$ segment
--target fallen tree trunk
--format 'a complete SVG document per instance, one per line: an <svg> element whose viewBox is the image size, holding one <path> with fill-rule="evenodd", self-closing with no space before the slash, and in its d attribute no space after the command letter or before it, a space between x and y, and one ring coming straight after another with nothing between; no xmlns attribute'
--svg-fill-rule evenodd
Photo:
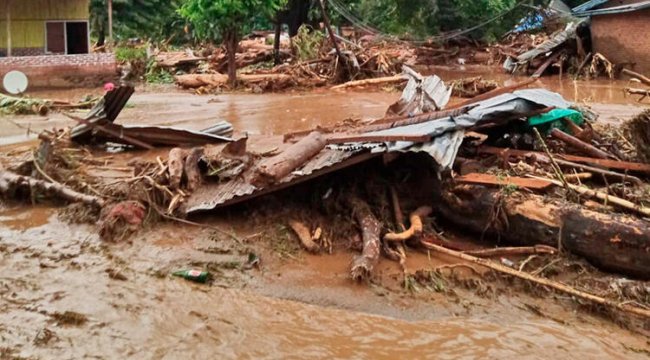
<svg viewBox="0 0 650 360"><path fill-rule="evenodd" d="M373 270L379 259L380 251L380 237L381 225L379 221L373 214L368 204L360 199L354 197L349 200L349 204L352 209L355 218L361 230L363 242L363 247L362 254L354 258L351 265L350 273L353 280L359 281L367 279L371 276Z"/></svg>
<svg viewBox="0 0 650 360"><path fill-rule="evenodd" d="M80 193L59 183L42 181L28 176L22 176L0 168L0 193L12 195L15 191L24 190L41 192L46 195L53 197L57 197L72 202L79 202L96 207L104 207L105 201L98 197Z"/></svg>
<svg viewBox="0 0 650 360"><path fill-rule="evenodd" d="M227 85L229 76L221 74L187 74L185 75L179 75L175 77L175 80L178 85L184 88L192 89L207 86L218 87ZM237 79L246 84L253 84L268 81L282 82L291 80L290 76L286 74L246 74L242 75L238 75Z"/></svg>
<svg viewBox="0 0 650 360"><path fill-rule="evenodd" d="M408 79L401 75L394 75L396 76L383 77L379 78L375 78L360 80L351 81L338 85L332 87L331 90L341 89L351 87L370 85L384 84L404 82Z"/></svg>
<svg viewBox="0 0 650 360"><path fill-rule="evenodd" d="M257 167L254 177L250 182L256 185L263 185L266 183L274 183L280 180L302 165L326 147L326 139L318 132L313 132L289 147L279 154L273 157L263 160Z"/></svg>
<svg viewBox="0 0 650 360"><path fill-rule="evenodd" d="M623 215L611 214L604 214L589 210L576 208L563 211L562 219L563 223L561 235L563 246L578 255L585 257L598 267L608 269L615 269L647 279L650 275L650 224L646 221Z"/></svg>
<svg viewBox="0 0 650 360"><path fill-rule="evenodd" d="M585 257L589 261L600 268L650 280L650 223L632 216L616 214L602 214L591 211L576 211L547 201L541 196L517 193L505 196L501 191L480 186L461 185L441 190L439 195L440 201L435 210L447 220L470 231L499 237L513 244L521 246L547 245L556 247L560 243L567 250ZM612 243L607 247L607 251L603 251L603 245Z"/></svg>

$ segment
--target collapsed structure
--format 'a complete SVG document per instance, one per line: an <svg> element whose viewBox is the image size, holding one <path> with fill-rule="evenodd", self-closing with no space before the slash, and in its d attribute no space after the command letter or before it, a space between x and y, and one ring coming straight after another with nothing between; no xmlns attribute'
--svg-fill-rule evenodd
<svg viewBox="0 0 650 360"><path fill-rule="evenodd" d="M36 158L1 171L0 190L7 195L33 191L104 209L99 225L103 239L115 241L138 229L148 208L161 217L191 223L186 216L236 204L318 178L313 184L326 180L329 190L318 194L320 206L306 206L311 219L286 219L307 251L318 252L331 246L333 238L359 238L361 254L354 259L349 270L353 279L369 279L381 254L403 264L409 248L422 248L437 251L610 307L644 316L650 315L645 310L590 295L523 271L525 259L517 268L480 258L509 253L536 255L567 251L583 257L599 268L645 279L650 278L650 209L643 194L649 188L644 179L650 174L650 165L646 163L650 131L650 116L645 112L627 126L636 136L614 136L593 124L593 114L564 100L560 95L543 89L524 89L530 81L494 90L449 107L451 89L437 76L424 77L406 67L408 83L400 99L388 109L385 117L365 123L351 123L270 137L228 137L163 128L145 130L112 124L133 89L113 89L73 131L44 132ZM169 150L166 160L158 150L126 163L115 160L111 168L97 169L89 165L96 161L70 149L76 146L71 141L82 143L109 141L146 149L158 146L185 145ZM429 222L432 213L448 226L454 224L471 233L503 238L518 248L466 252ZM331 223L326 216L348 211L355 224ZM103 173L127 170L117 180L104 178ZM405 221L402 206L411 214Z"/></svg>

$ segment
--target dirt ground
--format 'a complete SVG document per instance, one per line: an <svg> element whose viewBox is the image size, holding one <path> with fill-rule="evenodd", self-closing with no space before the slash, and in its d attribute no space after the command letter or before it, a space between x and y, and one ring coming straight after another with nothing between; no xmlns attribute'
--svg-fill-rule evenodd
<svg viewBox="0 0 650 360"><path fill-rule="evenodd" d="M2 203L0 209L0 359L73 358L119 359L124 358L398 358L569 358L580 357L646 359L650 353L650 344L643 326L631 329L559 294L527 292L498 281L421 283L405 284L399 264L382 258L375 278L368 284L353 284L349 279L349 265L355 251L339 249L332 254L310 255L302 251L287 225L268 214L282 214L293 195L286 191L234 208L193 217L194 221L218 227L233 237L211 229L173 223L148 224L127 242L115 244L102 243L94 225L68 223L55 206ZM201 96L157 87L137 94L120 117L122 123L152 123L199 129L226 118L240 132L276 134L339 122L347 117L378 118L399 95L395 92L327 92L251 95L236 94ZM609 122L639 112L633 100L617 95L625 83L595 82L583 85L555 79L562 94L570 100L587 101ZM70 124L56 113L45 119L38 117L0 117L4 144L22 141L27 127L32 131ZM409 252L407 266L410 271L425 270L457 262L443 255ZM172 271L189 267L209 269L215 280L207 286L169 276ZM80 96L79 92L36 93L61 98ZM250 253L261 258L260 266L249 266ZM26 144L2 147L5 156ZM493 75L502 82L512 81Z"/></svg>

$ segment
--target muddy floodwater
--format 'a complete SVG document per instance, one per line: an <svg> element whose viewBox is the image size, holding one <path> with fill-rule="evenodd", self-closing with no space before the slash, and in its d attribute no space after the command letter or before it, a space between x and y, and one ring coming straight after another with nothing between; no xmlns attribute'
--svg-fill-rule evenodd
<svg viewBox="0 0 650 360"><path fill-rule="evenodd" d="M560 294L539 297L519 292L482 296L459 289L453 296L422 290L416 293L401 288L399 265L382 258L378 270L378 281L371 284L352 284L348 278L351 251L317 256L285 250L295 245L277 240L286 234L270 229L278 226L257 223L248 211L231 211L202 215L197 221L219 227L244 240L239 243L213 230L170 223L148 225L126 243L110 244L101 242L94 225L76 225L64 221L57 208L0 202L0 359L82 359L213 359L258 358L281 359L330 358L375 359L415 358L456 359L462 358L541 359L552 358L647 359L650 349L647 337L604 318L565 304ZM223 94L199 96L171 89L147 89L135 95L118 120L123 123L164 125L200 129L220 120L230 120L237 131L255 134L277 134L336 123L347 118L370 118L382 116L387 106L399 97L398 92L330 92L322 89L307 93L269 94ZM590 103L610 121L631 116L642 108L632 99L622 97L623 82L576 82L554 78L541 80L542 85L561 92L568 100ZM0 141L5 144L22 142L39 130L71 124L57 113L47 116L0 117ZM168 275L175 270L188 267L209 268L216 278L211 285L196 284ZM425 269L454 261L441 255L409 253L409 270ZM438 70L443 79L479 75L506 83L517 80L496 73ZM34 93L58 99L76 98L88 92L98 94L99 90ZM260 255L261 266L251 268L244 266L249 253ZM23 145L4 146L5 154Z"/></svg>

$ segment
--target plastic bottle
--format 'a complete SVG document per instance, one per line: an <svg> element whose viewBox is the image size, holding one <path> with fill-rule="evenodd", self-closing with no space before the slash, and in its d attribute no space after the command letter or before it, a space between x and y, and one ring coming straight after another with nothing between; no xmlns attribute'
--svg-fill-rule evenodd
<svg viewBox="0 0 650 360"><path fill-rule="evenodd" d="M197 270L182 270L174 272L173 273L172 275L184 278L184 279L200 283L206 283L209 277L209 273L205 271Z"/></svg>

